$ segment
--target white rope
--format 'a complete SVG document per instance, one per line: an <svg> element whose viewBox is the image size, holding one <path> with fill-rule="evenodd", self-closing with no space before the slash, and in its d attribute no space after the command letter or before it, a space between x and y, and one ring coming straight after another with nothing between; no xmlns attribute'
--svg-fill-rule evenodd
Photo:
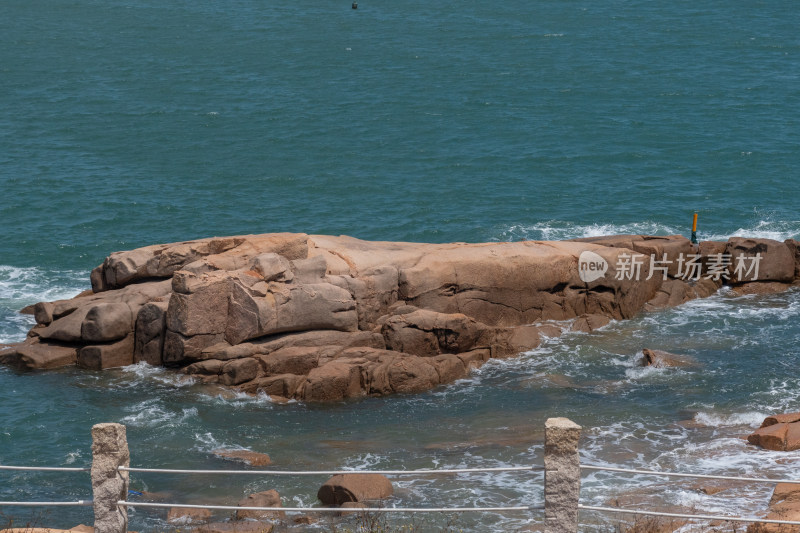
<svg viewBox="0 0 800 533"><path fill-rule="evenodd" d="M0 501L0 506L89 506L93 505L93 500L80 500L76 502L16 502Z"/></svg>
<svg viewBox="0 0 800 533"><path fill-rule="evenodd" d="M184 474L219 474L274 475L290 475L294 476L313 475L365 474L400 475L428 475L485 472L539 471L544 471L542 467L530 466L483 468L443 469L399 470L367 470L307 471L256 470L200 470L178 469L160 469L125 467L118 467L118 471Z"/></svg>
<svg viewBox="0 0 800 533"><path fill-rule="evenodd" d="M449 508L350 508L328 507L256 507L213 505L203 505L172 503L154 503L119 501L116 505L131 507L145 507L168 508L174 507L196 509L269 511L276 512L316 512L323 513L334 512L338 513L347 512L390 513L413 512L498 512L543 510L544 506L493 507Z"/></svg>
<svg viewBox="0 0 800 533"><path fill-rule="evenodd" d="M580 469L605 471L651 475L710 479L771 483L789 483L800 484L800 480L791 480L729 476L721 476L698 474L682 473L678 473L659 471L654 471L640 470L581 464Z"/></svg>
<svg viewBox="0 0 800 533"><path fill-rule="evenodd" d="M38 467L18 466L14 466L0 465L0 470L12 470L35 471L67 471L71 472L86 471L90 471L90 468L70 467Z"/></svg>
<svg viewBox="0 0 800 533"><path fill-rule="evenodd" d="M753 517L746 518L712 515L696 515L675 513L657 512L634 510L630 510L618 508L599 507L582 505L578 505L579 509L584 510L619 513L678 518L683 518L701 520L718 520L736 522L750 522L780 524L793 525L800 525L800 521L792 521L776 520Z"/></svg>

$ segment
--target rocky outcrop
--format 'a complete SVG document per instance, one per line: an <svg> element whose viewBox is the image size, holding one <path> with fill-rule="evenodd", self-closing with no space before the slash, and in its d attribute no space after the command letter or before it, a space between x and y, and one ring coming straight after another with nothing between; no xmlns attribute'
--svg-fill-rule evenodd
<svg viewBox="0 0 800 533"><path fill-rule="evenodd" d="M237 506L242 507L263 507L271 508L282 507L281 497L276 490L269 490L248 495L247 497L239 501ZM285 511L269 511L242 509L236 511L235 516L236 520L252 519L257 520L265 520L285 518Z"/></svg>
<svg viewBox="0 0 800 533"><path fill-rule="evenodd" d="M38 321L24 342L0 350L0 362L37 370L76 364L93 371L140 362L176 368L198 380L283 399L330 401L385 394L421 391L462 378L491 358L510 356L537 347L542 336L558 335L565 330L590 332L615 320L630 318L641 311L675 305L710 294L726 283L740 291L763 292L787 288L800 274L800 249L795 241L780 242L763 239L731 239L727 242L704 242L695 247L682 236L661 237L626 235L558 242L466 243L429 244L364 241L348 237L281 233L205 239L152 246L112 254L91 273L92 290L65 301L41 302L28 309Z"/></svg>

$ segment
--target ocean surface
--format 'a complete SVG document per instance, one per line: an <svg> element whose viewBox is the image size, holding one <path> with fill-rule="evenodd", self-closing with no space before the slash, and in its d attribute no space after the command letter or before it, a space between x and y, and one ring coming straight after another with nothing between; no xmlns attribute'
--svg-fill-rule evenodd
<svg viewBox="0 0 800 533"><path fill-rule="evenodd" d="M799 237L800 12L794 2L516 0L443 2L362 0L354 11L350 1L3 0L0 14L0 344L22 340L33 320L16 312L26 304L76 295L89 287L88 272L114 250L210 236L287 231L424 242L560 239L620 233L689 234L692 213L699 212L698 238L720 240L737 235L782 239ZM564 415L585 426L580 452L585 462L696 472L797 478L798 454L760 451L741 440L770 413L800 410L800 292L740 297L724 291L708 299L614 323L592 334L567 334L515 359L491 362L465 380L426 393L328 405L274 404L265 399L215 393L160 369L138 366L98 373L70 369L26 374L0 367L0 464L88 466L91 424L112 421L127 424L134 465L154 467L223 468L231 465L210 454L215 448L243 448L269 453L278 469L423 468L541 463L544 419ZM737 515L762 514L771 493L770 486L737 485L708 497L694 483L589 472L581 494L587 503L624 502ZM504 506L542 503L540 473L396 479L395 506ZM322 478L184 477L134 474L132 489L168 493L170 501L234 504L248 492L276 488L287 505L313 505ZM0 471L0 501L79 499L91 497L86 474L25 473ZM68 527L92 521L90 508L31 509L0 507L0 520ZM464 514L455 523L465 531L518 531L535 526L539 514ZM645 346L685 354L698 364L680 369L641 369L635 363ZM165 512L140 510L131 513L132 530L164 531ZM610 531L618 518L582 512L583 529ZM446 521L427 518L431 532Z"/></svg>

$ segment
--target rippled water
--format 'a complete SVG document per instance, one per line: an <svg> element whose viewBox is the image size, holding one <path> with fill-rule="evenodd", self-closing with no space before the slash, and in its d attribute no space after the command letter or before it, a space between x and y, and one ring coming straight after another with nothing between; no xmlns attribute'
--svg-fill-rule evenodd
<svg viewBox="0 0 800 533"><path fill-rule="evenodd" d="M328 405L274 404L265 398L230 394L185 380L171 372L142 365L96 373L68 369L45 373L21 373L0 369L4 430L0 437L4 463L88 465L90 425L113 420L127 425L134 464L147 467L224 468L231 466L211 453L218 448L245 449L269 453L276 468L305 470L347 468L395 469L541 464L544 420L551 416L567 416L585 427L581 448L583 462L694 472L793 478L798 454L765 452L741 440L770 413L797 410L800 382L794 371L799 359L800 291L774 296L735 296L725 291L708 299L611 325L591 334L569 333L517 358L490 362L467 379L426 393ZM661 479L591 473L585 475L582 496L589 502L603 505L615 499L738 515L761 512L771 493L769 487L736 485L713 496L700 495L701 482L673 482L666 489ZM542 503L541 475L508 473L437 479L396 479L394 504L502 506ZM277 488L287 505L313 505L321 478L238 478L211 476L192 478L154 474L133 474L132 489L168 493L168 500L232 504L249 492ZM88 486L79 473L66 488L55 474L12 474L0 490L3 499L57 499L67 493L74 497L87 497ZM697 364L683 368L641 368L637 362L643 347L654 347L690 356ZM512 531L536 520L532 517L490 514L458 518L462 527ZM133 516L134 527L163 527L163 512L136 511ZM59 517L67 522L90 520L90 514L70 511ZM603 519L589 516L589 521L602 527Z"/></svg>
<svg viewBox="0 0 800 533"><path fill-rule="evenodd" d="M785 1L750 4L628 1L404 3L313 1L294 3L124 0L6 0L0 18L0 221L0 344L21 340L32 322L15 311L35 301L69 297L88 288L88 271L115 250L198 237L278 231L347 234L369 239L445 242L568 238L618 233L687 234L692 212L700 212L699 238L723 240L734 234L781 239L800 236L797 130L800 125L800 41L795 4ZM69 369L46 373L20 373L0 367L0 463L86 465L89 460L89 426L111 420L126 423L136 465L204 468L229 466L210 452L222 446L270 453L277 468L489 466L541 461L544 419L566 415L584 426L583 460L621 465L792 477L798 455L759 451L740 440L769 413L798 410L798 294L739 297L726 293L585 334L569 334L515 359L491 362L465 380L423 394L327 405L275 405L263 398L229 397L163 371L139 366L95 374ZM737 514L761 511L770 489L747 486L702 497L692 484L589 473L582 494L592 504L625 499ZM396 480L397 505L518 505L542 501L539 474ZM170 499L233 503L250 491L275 487L289 504L313 504L320 479L196 478L134 475L133 489L169 493ZM88 498L88 483L81 475L0 473L0 500ZM459 517L465 531L514 530L527 527L536 517L487 514ZM634 362L644 346L693 356L696 366L679 369L640 369ZM92 520L90 510L51 511L44 522L65 527ZM141 531L162 529L164 513L136 511L131 526ZM586 515L586 528L604 529L604 518ZM28 510L11 509L17 517L32 517Z"/></svg>

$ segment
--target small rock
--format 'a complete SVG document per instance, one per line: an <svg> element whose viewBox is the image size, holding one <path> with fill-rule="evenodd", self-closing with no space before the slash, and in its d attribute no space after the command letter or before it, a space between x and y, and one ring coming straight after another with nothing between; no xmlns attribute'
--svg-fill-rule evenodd
<svg viewBox="0 0 800 533"><path fill-rule="evenodd" d="M389 498L393 493L393 488L388 478L380 474L340 474L332 477L319 489L317 497L326 505L342 505L348 502L363 502L369 500L379 500Z"/></svg>
<svg viewBox="0 0 800 533"><path fill-rule="evenodd" d="M641 361L643 366L651 366L655 368L682 367L694 366L697 363L685 356L674 354L659 350L646 349L642 349L643 357Z"/></svg>
<svg viewBox="0 0 800 533"><path fill-rule="evenodd" d="M230 450L218 449L211 452L215 455L221 458L234 460L243 462L251 466L266 466L272 464L269 455L249 450Z"/></svg>

